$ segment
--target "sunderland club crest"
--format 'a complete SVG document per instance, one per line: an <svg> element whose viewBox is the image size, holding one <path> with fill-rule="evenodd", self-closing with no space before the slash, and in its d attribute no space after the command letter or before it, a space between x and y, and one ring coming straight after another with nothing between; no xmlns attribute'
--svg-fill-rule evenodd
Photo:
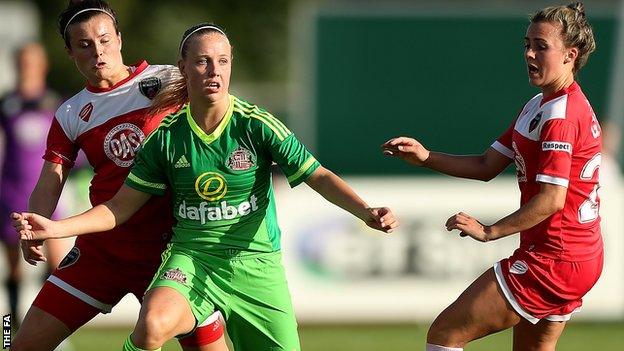
<svg viewBox="0 0 624 351"><path fill-rule="evenodd" d="M254 166L256 160L254 155L248 149L238 146L229 156L227 161L227 165L231 170L236 171L242 171L247 170Z"/></svg>
<svg viewBox="0 0 624 351"><path fill-rule="evenodd" d="M162 84L160 78L156 77L149 77L144 79L139 82L139 89L141 93L149 99L152 100L156 95L160 89Z"/></svg>
<svg viewBox="0 0 624 351"><path fill-rule="evenodd" d="M175 269L170 269L164 272L161 277L162 280L169 280L177 282L183 285L187 285L187 277L185 273L181 270L178 268L173 268Z"/></svg>

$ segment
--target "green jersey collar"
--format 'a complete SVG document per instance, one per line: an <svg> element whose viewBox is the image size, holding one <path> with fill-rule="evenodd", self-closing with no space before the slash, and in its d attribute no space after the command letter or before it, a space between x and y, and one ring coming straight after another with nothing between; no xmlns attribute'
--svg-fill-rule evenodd
<svg viewBox="0 0 624 351"><path fill-rule="evenodd" d="M197 124L194 120L191 114L190 105L191 104L187 104L186 109L187 121L194 133L203 141L207 144L210 144L220 136L226 127L230 120L233 113L233 108L234 96L229 94L229 106L225 115L215 130L210 134L206 134Z"/></svg>

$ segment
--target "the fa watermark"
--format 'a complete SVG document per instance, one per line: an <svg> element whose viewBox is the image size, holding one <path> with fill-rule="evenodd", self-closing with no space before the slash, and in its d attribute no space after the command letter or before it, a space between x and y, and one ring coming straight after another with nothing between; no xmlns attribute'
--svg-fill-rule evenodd
<svg viewBox="0 0 624 351"><path fill-rule="evenodd" d="M2 344L4 349L10 348L11 344L11 316L12 315L8 314L3 316L3 342Z"/></svg>

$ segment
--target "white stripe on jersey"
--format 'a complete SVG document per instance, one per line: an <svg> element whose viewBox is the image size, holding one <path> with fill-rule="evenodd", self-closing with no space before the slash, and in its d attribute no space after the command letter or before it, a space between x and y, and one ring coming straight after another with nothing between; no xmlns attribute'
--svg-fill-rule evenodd
<svg viewBox="0 0 624 351"><path fill-rule="evenodd" d="M496 141L490 146L494 149L505 156L509 158L514 159L515 155L514 151L508 148L504 145L498 141Z"/></svg>
<svg viewBox="0 0 624 351"><path fill-rule="evenodd" d="M545 103L544 105L540 106L542 99L542 94L539 94L526 104L516 122L514 129L523 136L531 140L535 141L539 140L542 127L546 121L553 119L565 119L567 106L568 94L559 97Z"/></svg>
<svg viewBox="0 0 624 351"><path fill-rule="evenodd" d="M160 77L163 87L170 78L172 71L176 69L174 66L166 65L148 65L144 70L121 85L109 91L97 93L84 89L61 105L56 112L55 117L68 138L74 143L80 135L107 122L113 118L130 113L134 111L146 108L151 105L152 101L140 93L139 89L132 89L133 86L139 83L142 79L155 76ZM86 121L82 120L79 115L84 106L90 103L94 106L90 118Z"/></svg>
<svg viewBox="0 0 624 351"><path fill-rule="evenodd" d="M564 178L554 177L542 174L537 174L536 176L536 180L537 182L553 184L562 186L567 188L569 184L569 180Z"/></svg>

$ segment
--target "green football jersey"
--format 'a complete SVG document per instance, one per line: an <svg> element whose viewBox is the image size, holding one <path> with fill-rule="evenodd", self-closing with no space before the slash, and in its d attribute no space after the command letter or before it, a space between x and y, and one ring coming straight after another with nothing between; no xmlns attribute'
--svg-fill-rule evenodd
<svg viewBox="0 0 624 351"><path fill-rule="evenodd" d="M158 128L145 140L126 181L127 185L137 190L156 195L163 195L168 187L172 193L174 214L177 220L171 242L198 251L232 249L257 252L272 252L280 249L280 231L277 221L271 176L271 167L274 161L287 177L291 187L298 185L320 166L318 162L283 123L263 109L230 95L230 105L224 118L211 134L206 134L193 119L188 105L177 113L166 117Z"/></svg>

